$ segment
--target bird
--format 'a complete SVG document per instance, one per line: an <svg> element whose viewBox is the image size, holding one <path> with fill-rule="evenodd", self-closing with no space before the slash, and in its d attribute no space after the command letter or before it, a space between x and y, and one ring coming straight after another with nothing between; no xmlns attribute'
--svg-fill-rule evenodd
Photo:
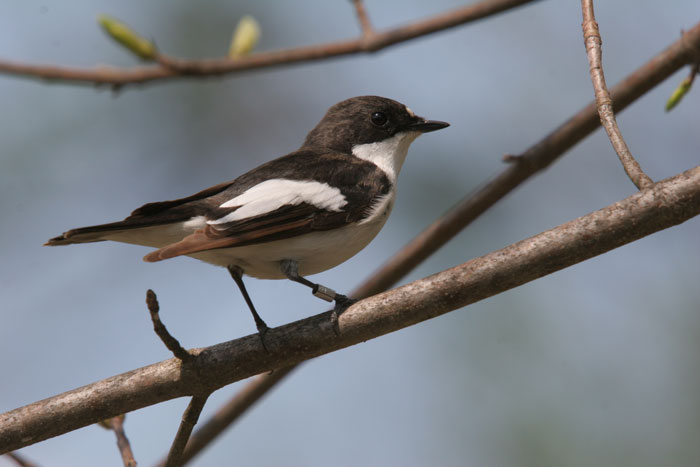
<svg viewBox="0 0 700 467"><path fill-rule="evenodd" d="M359 96L344 100L330 107L318 124L310 131L299 149L255 168L233 180L221 183L184 198L144 204L122 221L72 229L47 241L46 246L112 241L156 248L143 258L147 262L156 262L180 256L187 256L226 268L239 289L252 315L261 339L269 328L256 309L243 282L244 275L262 279L288 279L309 287L315 296L329 302L335 301L334 317L355 301L305 277L338 266L359 252L375 237L384 225L394 205L398 175L404 163L410 145L419 135L449 127L448 123L419 117L410 108L392 99L376 96Z"/></svg>

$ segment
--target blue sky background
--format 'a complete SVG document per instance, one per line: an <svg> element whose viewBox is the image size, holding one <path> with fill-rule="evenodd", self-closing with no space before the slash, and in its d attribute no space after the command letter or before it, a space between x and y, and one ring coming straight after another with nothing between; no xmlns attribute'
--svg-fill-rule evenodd
<svg viewBox="0 0 700 467"><path fill-rule="evenodd" d="M157 291L167 327L188 347L206 346L252 333L256 329L235 286L225 271L185 257L154 264L141 262L146 248L107 243L48 249L40 244L70 228L121 219L144 202L177 198L238 175L267 160L294 150L331 104L351 96L374 93L403 101L420 115L452 123L449 129L421 137L412 147L402 173L395 212L378 238L350 262L313 278L339 290L350 290L435 218L504 168L501 155L524 151L593 98L581 33L579 2L543 1L482 21L405 43L378 53L243 74L222 79L177 81L127 89L117 95L103 90L0 76L0 215L0 412L171 356L152 332L144 301L146 288ZM700 464L700 287L700 221L694 220L460 311L306 363L197 459L193 465L389 466L458 465L541 466L694 466ZM10 1L0 4L0 57L20 61L89 66L102 63L130 66L135 60L101 33L94 18L102 12L121 18L171 54L192 57L222 55L240 15L253 14L262 25L261 51L356 37L359 29L350 1L248 2ZM408 276L404 283L466 261L605 206L635 192L600 129L546 171L520 187ZM700 108L696 89L670 114L663 113L664 101L689 70L684 69L619 115L619 123L633 153L653 180L663 179L698 164ZM597 2L607 81L611 86L700 21L698 0ZM121 466L112 434L94 425L22 450L41 466ZM140 465L151 465L166 453L188 400L178 399L127 415L126 429ZM248 279L248 288L263 317L274 326L324 311L325 305L295 283ZM366 1L374 26L382 29L458 7L461 1ZM240 388L241 382L216 392L205 409L203 420Z"/></svg>

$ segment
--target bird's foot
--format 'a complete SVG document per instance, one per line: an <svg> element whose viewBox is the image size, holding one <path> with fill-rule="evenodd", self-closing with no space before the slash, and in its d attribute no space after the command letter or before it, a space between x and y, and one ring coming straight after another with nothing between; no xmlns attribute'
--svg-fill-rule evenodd
<svg viewBox="0 0 700 467"><path fill-rule="evenodd" d="M269 353L269 349L267 347L265 343L265 336L270 329L264 322L260 322L262 323L256 323L256 324L258 331L258 335L262 346L265 351Z"/></svg>
<svg viewBox="0 0 700 467"><path fill-rule="evenodd" d="M337 336L340 334L339 329L339 316L349 307L358 301L357 299L353 299L344 295L336 293L334 298L335 302L335 306L331 314L331 321L334 332Z"/></svg>

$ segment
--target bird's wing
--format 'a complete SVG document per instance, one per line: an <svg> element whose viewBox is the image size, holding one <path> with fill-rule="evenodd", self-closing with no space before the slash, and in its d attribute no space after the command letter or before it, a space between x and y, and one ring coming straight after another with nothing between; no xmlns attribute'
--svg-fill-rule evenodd
<svg viewBox="0 0 700 467"><path fill-rule="evenodd" d="M357 221L369 210L377 197L381 196L383 188L378 187L378 191L364 189L359 185L337 187L317 180L297 180L282 178L273 178L264 180L218 206L219 217L205 221L207 225L177 242L159 249L144 257L146 261L153 262L212 249L227 248L261 243L293 237L316 231L336 229ZM350 205L349 198L354 199Z"/></svg>

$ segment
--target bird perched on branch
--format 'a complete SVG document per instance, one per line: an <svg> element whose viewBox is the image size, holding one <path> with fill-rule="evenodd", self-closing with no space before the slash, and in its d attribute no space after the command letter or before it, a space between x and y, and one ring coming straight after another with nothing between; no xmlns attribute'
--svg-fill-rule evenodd
<svg viewBox="0 0 700 467"><path fill-rule="evenodd" d="M243 275L264 279L288 279L310 287L314 295L328 301L336 301L336 311L344 310L353 300L304 277L335 267L355 255L371 241L385 224L395 201L397 178L411 144L419 135L447 127L448 123L423 119L399 102L378 96L362 96L341 101L330 108L298 150L262 165L233 180L213 186L191 196L175 200L150 203L138 208L122 221L70 230L48 241L45 245L54 246L110 240L158 248L143 258L149 263L184 255L227 268L240 290L252 314L261 337L269 329L256 310L243 283Z"/></svg>

